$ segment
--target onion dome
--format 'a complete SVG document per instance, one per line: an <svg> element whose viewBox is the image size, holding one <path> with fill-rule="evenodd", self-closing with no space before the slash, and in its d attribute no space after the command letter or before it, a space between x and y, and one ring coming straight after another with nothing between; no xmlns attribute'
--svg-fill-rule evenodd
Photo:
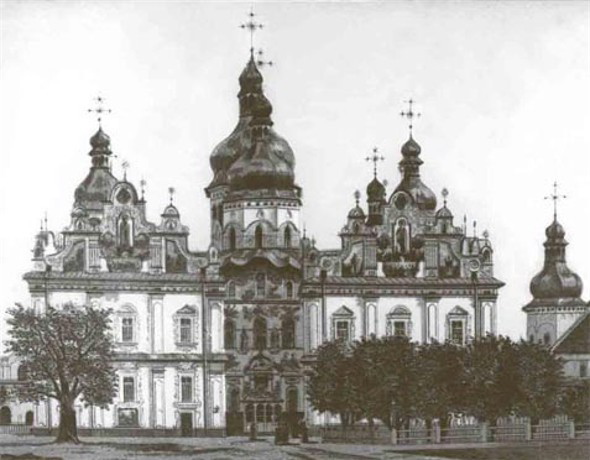
<svg viewBox="0 0 590 460"><path fill-rule="evenodd" d="M451 220L453 219L453 215L449 209L447 207L447 198L449 193L447 189L445 187L442 191L443 201L443 207L441 208L437 211L435 217L436 215L437 220L442 219Z"/></svg>
<svg viewBox="0 0 590 460"><path fill-rule="evenodd" d="M179 217L180 215L178 210L173 204L169 204L164 210L162 214L162 217Z"/></svg>
<svg viewBox="0 0 590 460"><path fill-rule="evenodd" d="M566 262L566 247L568 243L565 239L565 232L562 226L555 219L547 228L545 233L547 238L544 244L545 248L545 262L542 271L533 278L530 285L530 291L535 299L560 299L569 298L577 299L581 296L583 288L583 284L580 277L569 269Z"/></svg>
<svg viewBox="0 0 590 460"><path fill-rule="evenodd" d="M233 190L252 189L288 189L294 187L294 154L289 144L272 129L272 105L263 93L262 86L263 80L251 53L250 59L239 77L240 89L238 96L240 104L240 118L233 132L215 148L210 158L210 162L215 175L210 187L221 184L229 184Z"/></svg>
<svg viewBox="0 0 590 460"><path fill-rule="evenodd" d="M386 193L385 186L375 177L368 185L366 190L367 196L367 201L383 201Z"/></svg>
<svg viewBox="0 0 590 460"><path fill-rule="evenodd" d="M418 209L427 210L436 210L437 202L435 194L421 181L419 169L423 162L419 157L422 149L410 134L409 140L402 146L401 151L403 157L399 164L403 176L400 183L393 193L394 194L400 191L406 192L413 200L414 204Z"/></svg>
<svg viewBox="0 0 590 460"><path fill-rule="evenodd" d="M110 146L110 137L99 127L98 131L90 138L90 142L92 149L89 153L91 157L92 166L89 173L82 183L76 188L75 195L75 205L83 207L87 209L102 209L102 205L108 201L112 190L118 181L112 174L109 169L109 158L112 153Z"/></svg>
<svg viewBox="0 0 590 460"><path fill-rule="evenodd" d="M348 214L348 219L355 219L364 220L366 216L362 208L360 207L359 202L361 194L357 189L354 193L355 202L355 207L350 210Z"/></svg>

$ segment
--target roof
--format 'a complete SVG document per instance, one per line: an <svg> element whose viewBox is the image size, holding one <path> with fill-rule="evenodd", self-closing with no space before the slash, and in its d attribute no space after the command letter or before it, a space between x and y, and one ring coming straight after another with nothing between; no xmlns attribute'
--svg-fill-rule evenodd
<svg viewBox="0 0 590 460"><path fill-rule="evenodd" d="M330 285L355 285L378 286L466 286L464 285L474 286L470 278L424 278L402 277L397 278L383 277L352 277L328 276L323 284ZM481 287L500 287L504 286L504 282L492 277L480 277L476 286ZM320 278L314 278L304 281L308 284L320 284Z"/></svg>
<svg viewBox="0 0 590 460"><path fill-rule="evenodd" d="M554 345L553 348L554 353L561 354L590 354L590 310L576 320L572 326L564 333Z"/></svg>

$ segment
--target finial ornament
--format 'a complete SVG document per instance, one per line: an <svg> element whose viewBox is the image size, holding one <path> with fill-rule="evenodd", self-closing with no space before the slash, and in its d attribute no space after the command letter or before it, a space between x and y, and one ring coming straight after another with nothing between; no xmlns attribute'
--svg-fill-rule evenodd
<svg viewBox="0 0 590 460"><path fill-rule="evenodd" d="M400 112L400 116L407 119L409 122L409 128L410 136L412 136L413 126L413 122L414 118L418 118L422 115L421 114L414 111L413 105L415 104L415 99L414 101L411 97L409 100L403 102L407 104L408 104L408 109L405 111Z"/></svg>
<svg viewBox="0 0 590 460"><path fill-rule="evenodd" d="M124 181L128 180L127 179L127 170L129 169L130 165L128 161L127 160L123 160L121 164L122 168L124 172Z"/></svg>
<svg viewBox="0 0 590 460"><path fill-rule="evenodd" d="M100 95L93 99L96 103L96 107L87 109L88 113L95 113L97 116L97 121L101 127L101 123L103 114L109 114L113 111L110 109L105 107L105 98Z"/></svg>
<svg viewBox="0 0 590 460"><path fill-rule="evenodd" d="M250 35L250 52L253 56L254 48L254 33L258 30L263 29L264 25L255 21L255 15L253 11L253 7L252 7L249 14L249 20L245 23L241 24L240 27L241 28L248 31Z"/></svg>
<svg viewBox="0 0 590 460"><path fill-rule="evenodd" d="M256 54L257 54L256 63L258 67L270 66L274 65L273 61L267 60L269 61L264 61L264 51L261 49L259 49Z"/></svg>
<svg viewBox="0 0 590 460"><path fill-rule="evenodd" d="M356 203L357 207L359 205L359 201L361 196L361 194L359 190L355 190L354 195L354 196Z"/></svg>
<svg viewBox="0 0 590 460"><path fill-rule="evenodd" d="M373 163L373 170L374 176L376 179L377 175L377 163L380 161L384 161L384 157L379 155L378 154L378 148L374 147L372 151L372 155L365 158L367 162L368 161L374 162Z"/></svg>
<svg viewBox="0 0 590 460"><path fill-rule="evenodd" d="M173 197L176 191L174 187L169 187L168 190L170 197L170 204L174 203L173 202Z"/></svg>
<svg viewBox="0 0 590 460"><path fill-rule="evenodd" d="M566 199L568 197L565 195L559 195L558 192L558 184L556 180L553 185L553 192L551 195L544 197L545 200L550 199L553 201L554 213L554 220L557 221L557 204L558 200L562 199Z"/></svg>
<svg viewBox="0 0 590 460"><path fill-rule="evenodd" d="M475 219L473 222L473 237L476 238L477 236L477 222Z"/></svg>
<svg viewBox="0 0 590 460"><path fill-rule="evenodd" d="M145 187L147 183L145 179L143 177L140 181L141 193L141 200L144 201Z"/></svg>
<svg viewBox="0 0 590 460"><path fill-rule="evenodd" d="M449 194L449 192L447 188L443 188L441 193L443 197L444 203L445 208L447 204L447 198Z"/></svg>

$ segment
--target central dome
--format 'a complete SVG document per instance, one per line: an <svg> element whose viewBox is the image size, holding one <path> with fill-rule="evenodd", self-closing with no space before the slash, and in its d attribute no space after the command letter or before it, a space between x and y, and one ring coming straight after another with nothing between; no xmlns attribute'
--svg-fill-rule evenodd
<svg viewBox="0 0 590 460"><path fill-rule="evenodd" d="M210 163L215 175L210 186L225 184L235 190L248 189L292 188L294 184L294 170L295 160L293 152L288 143L272 129L272 105L262 91L263 78L255 63L252 54L239 78L240 88L238 95L240 106L240 117L237 125L229 136L217 145L210 156Z"/></svg>

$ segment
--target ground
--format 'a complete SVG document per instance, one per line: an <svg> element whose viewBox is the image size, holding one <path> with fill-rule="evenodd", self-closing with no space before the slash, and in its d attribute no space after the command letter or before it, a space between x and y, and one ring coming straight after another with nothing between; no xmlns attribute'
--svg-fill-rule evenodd
<svg viewBox="0 0 590 460"><path fill-rule="evenodd" d="M258 441L252 442L245 438L83 438L82 444L73 446L52 444L52 438L26 436L0 435L0 460L14 459L89 460L95 459L108 460L145 459L158 460L163 459L185 460L192 459L223 460L240 458L249 459L346 459L439 460L444 459L471 460L587 460L590 456L590 442L578 442L556 445L523 444L511 446L500 446L491 444L475 446L432 446L428 448L408 447L338 444L323 444L316 441L310 444L301 445L297 441L287 446L274 446L272 438L264 438Z"/></svg>

